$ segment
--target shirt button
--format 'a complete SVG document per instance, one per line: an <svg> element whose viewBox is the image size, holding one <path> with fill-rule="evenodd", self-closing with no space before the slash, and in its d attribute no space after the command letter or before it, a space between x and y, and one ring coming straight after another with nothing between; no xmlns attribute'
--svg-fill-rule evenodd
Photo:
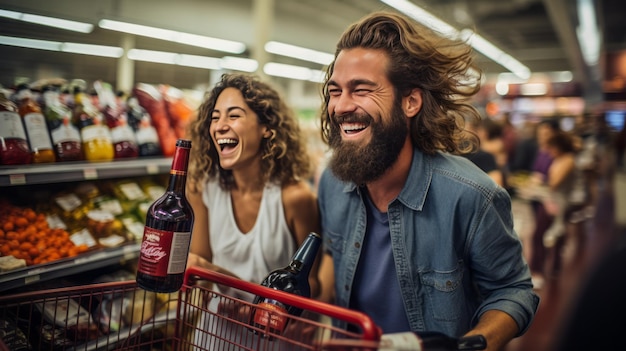
<svg viewBox="0 0 626 351"><path fill-rule="evenodd" d="M361 244L359 242L355 242L354 246L356 247L354 248L358 248L356 249L360 248Z"/></svg>
<svg viewBox="0 0 626 351"><path fill-rule="evenodd" d="M448 280L447 282L446 280L446 285L447 287L451 287L452 286L452 282Z"/></svg>

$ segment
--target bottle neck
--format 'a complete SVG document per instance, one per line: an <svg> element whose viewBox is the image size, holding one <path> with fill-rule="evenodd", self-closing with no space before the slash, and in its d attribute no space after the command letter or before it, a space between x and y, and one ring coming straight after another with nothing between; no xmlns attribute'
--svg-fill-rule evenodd
<svg viewBox="0 0 626 351"><path fill-rule="evenodd" d="M168 191L179 193L184 193L186 183L186 179L190 148L182 147L177 146L175 152L172 162L170 173L170 177L168 185Z"/></svg>
<svg viewBox="0 0 626 351"><path fill-rule="evenodd" d="M294 255L290 264L291 268L298 272L304 273L306 276L309 273L317 255L317 252L321 243L321 239L319 235L312 233L310 233L297 251Z"/></svg>

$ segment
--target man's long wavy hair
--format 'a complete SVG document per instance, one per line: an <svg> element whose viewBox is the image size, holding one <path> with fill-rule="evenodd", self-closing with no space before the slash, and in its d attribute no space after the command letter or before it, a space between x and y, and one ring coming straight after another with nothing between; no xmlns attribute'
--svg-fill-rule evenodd
<svg viewBox="0 0 626 351"><path fill-rule="evenodd" d="M409 132L413 145L425 153L432 154L441 151L458 154L469 152L477 147L478 141L476 136L464 130L465 119L480 119L480 114L468 100L480 90L480 70L473 66L473 53L470 46L463 41L446 38L419 24L401 15L384 11L371 14L351 26L344 32L337 45L335 59L328 67L322 93L323 99L321 115L322 137L325 142L329 141L331 117L328 110L329 95L328 90L328 82L333 73L336 58L340 51L355 48L360 48L384 50L389 58L387 69L388 78L394 87L396 97L408 96L415 87L421 89L423 98L422 108L416 117L411 119Z"/></svg>
<svg viewBox="0 0 626 351"><path fill-rule="evenodd" d="M221 79L207 95L204 101L199 108L198 118L190 124L189 133L192 143L188 176L188 184L193 191L200 191L206 178L219 177L220 186L226 189L233 189L236 185L231 171L223 169L220 165L217 146L213 144L209 131L212 113L219 95L227 88L232 87L241 91L245 102L257 115L260 124L266 126L271 132L271 137L262 139L261 146L261 172L259 176L266 182L272 182L283 185L301 179L310 175L311 164L302 133L294 113L282 99L277 91L267 84L260 81L257 76L242 74L223 74Z"/></svg>

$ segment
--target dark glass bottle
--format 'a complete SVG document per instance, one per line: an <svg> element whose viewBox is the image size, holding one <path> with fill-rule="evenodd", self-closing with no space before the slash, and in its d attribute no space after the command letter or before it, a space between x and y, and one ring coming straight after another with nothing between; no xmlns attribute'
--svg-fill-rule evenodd
<svg viewBox="0 0 626 351"><path fill-rule="evenodd" d="M176 143L176 148L172 163L168 187L165 193L150 206L146 216L146 222L141 246L136 279L138 286L149 291L166 293L178 291L182 285L186 266L194 218L193 211L185 196L186 176L191 145L191 141L179 139Z"/></svg>
<svg viewBox="0 0 626 351"><path fill-rule="evenodd" d="M288 266L270 272L260 285L275 289L306 297L310 297L309 274L317 255L317 252L321 243L321 237L316 233L310 233L302 244L295 253L291 261ZM284 329L287 323L285 316L269 312L268 310L275 310L297 316L301 314L302 310L293 306L286 305L274 299L256 296L253 303L265 308L263 309L254 309L251 318L251 323L257 328L266 329L271 333L280 334Z"/></svg>

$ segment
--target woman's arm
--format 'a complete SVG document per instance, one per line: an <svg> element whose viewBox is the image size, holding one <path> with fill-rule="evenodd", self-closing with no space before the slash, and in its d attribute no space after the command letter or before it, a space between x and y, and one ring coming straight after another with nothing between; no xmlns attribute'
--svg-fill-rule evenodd
<svg viewBox="0 0 626 351"><path fill-rule="evenodd" d="M550 167L548 173L548 186L553 190L559 187L564 181L572 172L575 166L575 161L573 155L569 154L560 156L560 159L554 161Z"/></svg>

